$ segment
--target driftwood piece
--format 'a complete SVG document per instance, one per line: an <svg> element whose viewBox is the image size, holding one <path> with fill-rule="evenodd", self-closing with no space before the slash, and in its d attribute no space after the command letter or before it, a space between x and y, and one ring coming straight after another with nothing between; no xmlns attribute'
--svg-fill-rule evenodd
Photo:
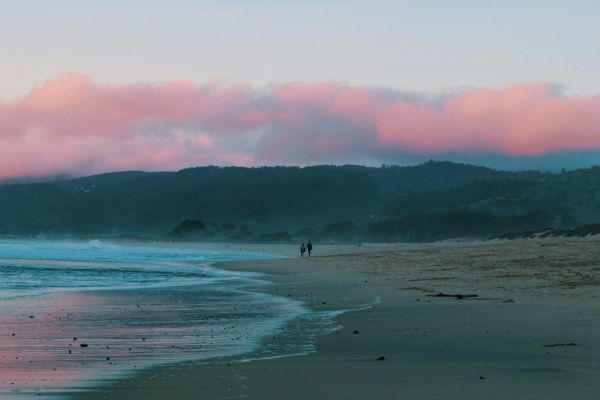
<svg viewBox="0 0 600 400"><path fill-rule="evenodd" d="M431 297L449 297L458 299L475 298L479 296L476 294L448 294L440 292L436 293L438 294L430 294L426 296Z"/></svg>
<svg viewBox="0 0 600 400"><path fill-rule="evenodd" d="M578 344L571 342L569 343L557 343L544 345L544 347L549 347L547 348L554 347L573 346L579 346Z"/></svg>

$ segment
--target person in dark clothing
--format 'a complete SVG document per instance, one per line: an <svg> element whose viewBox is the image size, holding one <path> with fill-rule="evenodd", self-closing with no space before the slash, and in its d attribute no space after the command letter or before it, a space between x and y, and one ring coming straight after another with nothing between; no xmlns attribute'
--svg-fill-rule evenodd
<svg viewBox="0 0 600 400"><path fill-rule="evenodd" d="M304 243L303 241L300 247L300 251L301 257L303 257L306 250L306 248Z"/></svg>
<svg viewBox="0 0 600 400"><path fill-rule="evenodd" d="M309 240L306 247L306 248L308 252L309 258L311 255L311 254L313 246L311 242Z"/></svg>

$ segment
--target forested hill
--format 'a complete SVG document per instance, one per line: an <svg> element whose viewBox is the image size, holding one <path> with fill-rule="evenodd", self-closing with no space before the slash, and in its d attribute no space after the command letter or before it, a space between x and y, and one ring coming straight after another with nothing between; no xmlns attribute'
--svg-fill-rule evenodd
<svg viewBox="0 0 600 400"><path fill-rule="evenodd" d="M458 236L483 236L544 227L566 227L581 223L600 222L600 167L559 174L533 172L507 172L460 164L431 161L420 165L407 167L387 166L377 168L358 166L268 167L254 168L228 167L201 167L172 172L122 172L41 183L9 184L0 186L0 235L51 235L108 236L133 235L145 237L164 237L184 220L196 227L197 238L230 239L269 239L273 233L288 233L290 237L309 235L329 240L430 240ZM175 230L183 239L190 232Z"/></svg>

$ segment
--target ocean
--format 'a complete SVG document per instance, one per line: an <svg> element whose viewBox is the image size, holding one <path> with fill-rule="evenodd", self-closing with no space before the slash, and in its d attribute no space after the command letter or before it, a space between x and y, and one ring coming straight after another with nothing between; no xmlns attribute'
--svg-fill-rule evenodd
<svg viewBox="0 0 600 400"><path fill-rule="evenodd" d="M132 374L137 369L169 363L247 354L259 348L264 339L294 320L307 315L309 311L298 301L250 290L246 287L268 284L256 274L228 272L211 267L213 263L223 261L269 259L276 255L236 251L206 251L190 245L106 243L102 241L4 240L0 242L0 397L46 394L58 397Z"/></svg>

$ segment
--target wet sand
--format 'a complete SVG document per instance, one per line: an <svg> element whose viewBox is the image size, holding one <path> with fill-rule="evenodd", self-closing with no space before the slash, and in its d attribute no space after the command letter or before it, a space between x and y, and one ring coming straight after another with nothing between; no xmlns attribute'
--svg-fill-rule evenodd
<svg viewBox="0 0 600 400"><path fill-rule="evenodd" d="M475 242L457 242L420 245L370 245L314 248L318 257L220 264L230 270L265 272L274 285L256 288L303 301L317 311L352 309L334 319L342 329L316 338L316 352L304 355L240 362L239 358L214 360L207 363L182 363L146 370L131 378L116 382L97 391L79 394L77 398L104 399L235 399L303 399L316 398L339 399L438 399L593 399L600 398L600 303L597 298L600 281L600 238ZM289 344L307 340L302 323L267 340L266 348L274 349L272 355L284 354L298 348ZM263 352L242 358L269 356ZM477 296L447 297L438 294ZM289 253L293 248L280 249Z"/></svg>

